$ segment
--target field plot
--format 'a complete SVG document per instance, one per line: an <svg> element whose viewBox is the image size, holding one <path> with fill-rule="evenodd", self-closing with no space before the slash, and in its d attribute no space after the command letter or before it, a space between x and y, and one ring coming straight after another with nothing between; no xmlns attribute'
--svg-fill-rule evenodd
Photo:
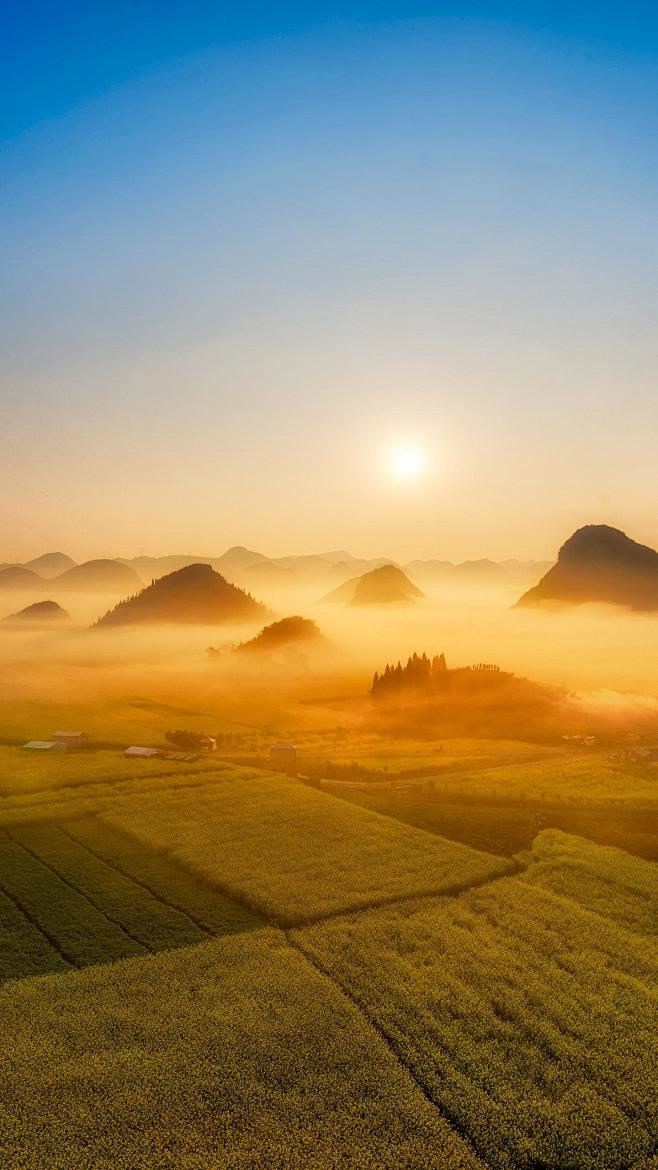
<svg viewBox="0 0 658 1170"><path fill-rule="evenodd" d="M539 761L556 756L556 749L524 741L445 737L437 741L406 739L402 741L381 736L364 736L350 736L344 744L339 744L329 752L329 758L339 766L349 766L352 762L375 773L394 777L420 774L459 768L477 767L484 768L496 765ZM307 750L312 751L312 739Z"/></svg>
<svg viewBox="0 0 658 1170"><path fill-rule="evenodd" d="M417 745L408 747L403 755L396 741L378 744L351 754L348 761L337 754L330 763L337 775L352 774L398 782L406 777L423 776L433 779L435 790L446 798L459 797L526 801L531 803L564 802L597 805L626 805L649 809L658 808L658 768L654 766L623 764L611 761L608 751L593 751L583 754L558 748L513 741L446 740L442 747L437 743L434 753Z"/></svg>
<svg viewBox="0 0 658 1170"><path fill-rule="evenodd" d="M115 828L131 834L151 848L162 850L202 878L281 924L286 925L405 896L455 891L513 868L509 862L430 835L363 810L279 775L253 773L248 779L219 779L210 788L153 797L127 798L100 819Z"/></svg>
<svg viewBox="0 0 658 1170"><path fill-rule="evenodd" d="M226 766L210 757L187 763L169 761L162 759L126 759L120 751L81 751L64 755L46 756L14 747L0 746L0 797L23 797L35 794L46 796L61 789L70 789L91 784L112 783L122 780L138 780L160 775L174 776L220 770Z"/></svg>
<svg viewBox="0 0 658 1170"><path fill-rule="evenodd" d="M173 1170L197 1170L211 1166L239 1170L484 1170L482 1164L434 1109L358 1010L275 930L267 929L121 964L7 985L0 990L0 1099L3 1103L0 1137L0 1163L15 1170Z"/></svg>
<svg viewBox="0 0 658 1170"><path fill-rule="evenodd" d="M593 845L588 841L549 829L539 834L533 842L530 865L523 875L525 880L573 900L585 908L645 936L658 935L658 866L632 857L618 849Z"/></svg>
<svg viewBox="0 0 658 1170"><path fill-rule="evenodd" d="M439 787L442 792L467 792L471 797L478 796L521 799L540 803L558 801L597 805L625 805L650 809L658 808L658 769L648 766L642 767L612 763L606 753L597 752L586 756L566 754L542 761L508 764L474 771L468 775L441 776Z"/></svg>
<svg viewBox="0 0 658 1170"><path fill-rule="evenodd" d="M0 835L0 936L0 978L6 979L105 962L196 943L212 935L252 929L263 922L251 911L223 896L131 840L99 827L96 823L81 821L67 827L46 823L18 826Z"/></svg>
<svg viewBox="0 0 658 1170"><path fill-rule="evenodd" d="M514 877L450 899L439 899L388 907L291 932L295 942L361 1006L439 1107L492 1170L568 1167L572 1170L627 1170L655 1154L658 1129L655 1072L658 1050L656 1027L658 962L649 943L570 901Z"/></svg>

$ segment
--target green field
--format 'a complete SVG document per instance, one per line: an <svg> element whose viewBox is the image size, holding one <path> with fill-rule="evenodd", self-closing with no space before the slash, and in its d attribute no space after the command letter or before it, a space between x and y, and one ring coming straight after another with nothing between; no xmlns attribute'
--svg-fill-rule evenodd
<svg viewBox="0 0 658 1170"><path fill-rule="evenodd" d="M5 925L0 938L0 980L96 964L193 944L213 935L253 929L263 923L251 910L194 880L191 875L143 849L131 839L104 829L91 819L65 826L45 822L16 826L0 834L0 914Z"/></svg>
<svg viewBox="0 0 658 1170"><path fill-rule="evenodd" d="M71 789L91 784L114 783L123 779L141 779L156 775L183 775L215 770L224 766L212 757L200 758L193 762L174 762L159 758L137 759L126 758L118 750L80 751L69 754L46 755L5 745L0 747L0 799L43 794L54 794L60 789Z"/></svg>
<svg viewBox="0 0 658 1170"><path fill-rule="evenodd" d="M149 848L163 851L204 880L284 925L406 896L454 891L510 870L507 860L477 852L461 844L439 839L332 798L280 775L254 774L245 778L219 776L210 787L175 791L168 799L139 796L124 799L119 807L102 815L104 823L130 834Z"/></svg>
<svg viewBox="0 0 658 1170"><path fill-rule="evenodd" d="M655 1077L658 1043L656 1028L658 959L655 949L611 920L629 916L628 882L637 882L637 868L653 866L629 858L632 879L625 873L622 856L609 875L611 902L620 904L605 918L584 909L577 901L582 885L574 874L571 899L513 877L452 898L396 905L294 931L295 944L346 991L387 1040L426 1091L492 1170L540 1166L592 1170L627 1170L655 1152L658 1129ZM577 855L581 844L572 841L570 850Z"/></svg>
<svg viewBox="0 0 658 1170"><path fill-rule="evenodd" d="M0 750L4 794L0 794L0 1004L4 1025L0 1048L0 1164L17 1170L467 1170L655 1170L658 1130L655 1102L658 866L554 829L537 832L537 802L527 797L529 775L555 787L555 807L582 818L645 817L649 839L651 810L643 807L651 773L634 780L627 804L610 798L608 772L602 774L602 801L596 805L596 759L506 743L492 769L492 744L446 743L441 782L426 790L427 744L395 745L378 737L360 743L372 774L365 791L322 790L279 773L205 760L200 767L133 762L106 750L43 760L9 747ZM485 800L442 793L441 784L468 783L467 776L497 777ZM578 776L573 805L563 796L568 772ZM394 789L414 772L424 777L420 788ZM503 774L510 774L510 799L497 796ZM309 736L307 758L324 741Z"/></svg>
<svg viewBox="0 0 658 1170"><path fill-rule="evenodd" d="M3 1027L0 1039L0 1164L14 1170L196 1170L219 1167L223 1170L347 1170L348 1166L364 1170L485 1170L480 1162L433 1107L353 1004L276 931L267 930L129 962L4 986L0 993Z"/></svg>
<svg viewBox="0 0 658 1170"><path fill-rule="evenodd" d="M560 832L546 831L536 838L523 876L524 880L575 901L584 908L593 911L614 923L648 937L658 934L658 865L649 865L615 848L602 848Z"/></svg>

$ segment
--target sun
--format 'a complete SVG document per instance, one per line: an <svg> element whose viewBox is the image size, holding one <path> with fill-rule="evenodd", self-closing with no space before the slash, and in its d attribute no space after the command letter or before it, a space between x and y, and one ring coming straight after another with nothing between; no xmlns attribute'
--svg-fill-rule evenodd
<svg viewBox="0 0 658 1170"><path fill-rule="evenodd" d="M419 447L406 446L397 449L392 453L390 461L391 469L395 476L402 480L410 480L418 478L425 471L426 459L423 451Z"/></svg>

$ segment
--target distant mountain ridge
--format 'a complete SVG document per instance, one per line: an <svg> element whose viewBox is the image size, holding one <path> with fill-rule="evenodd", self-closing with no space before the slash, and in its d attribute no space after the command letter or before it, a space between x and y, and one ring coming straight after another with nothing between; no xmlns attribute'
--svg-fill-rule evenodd
<svg viewBox="0 0 658 1170"><path fill-rule="evenodd" d="M47 579L54 578L75 567L76 563L70 556L60 552L53 552L43 554L25 563L24 567L36 572L40 576Z"/></svg>
<svg viewBox="0 0 658 1170"><path fill-rule="evenodd" d="M637 543L620 530L606 525L587 525L576 531L561 547L557 562L535 586L522 595L516 605L523 607L552 602L575 604L594 602L618 605L645 612L658 611L658 552L647 546Z"/></svg>
<svg viewBox="0 0 658 1170"><path fill-rule="evenodd" d="M386 564L345 582L325 597L324 601L341 603L352 606L388 604L409 604L425 595L406 575L400 568L391 564Z"/></svg>
<svg viewBox="0 0 658 1170"><path fill-rule="evenodd" d="M49 582L50 587L58 590L88 592L122 592L141 586L142 581L133 569L115 560L107 559L95 559L75 566Z"/></svg>
<svg viewBox="0 0 658 1170"><path fill-rule="evenodd" d="M406 573L409 577L429 586L447 584L482 585L517 581L521 584L535 580L551 566L551 561L523 561L512 559L500 562L484 558L455 563L440 559L414 560L402 565L388 557L359 558L343 548L316 553L269 557L261 552L241 546L233 546L219 556L175 553L159 556L102 558L77 564L66 554L59 552L45 553L21 565L9 563L0 564L0 588L32 589L41 591L49 579L57 583L55 587L126 592L136 589L137 582L112 568L103 581L103 570L90 568L99 565L120 565L136 574L141 585L193 564L206 563L242 589L281 591L289 587L329 587L333 583L351 580L383 565L392 564ZM13 570L27 570L35 575L14 574ZM12 575L2 577L6 569L12 569Z"/></svg>
<svg viewBox="0 0 658 1170"><path fill-rule="evenodd" d="M70 615L56 602L52 600L45 600L31 604L18 612L7 616L3 621L10 622L36 622L69 619Z"/></svg>
<svg viewBox="0 0 658 1170"><path fill-rule="evenodd" d="M186 566L155 581L135 595L125 599L99 619L95 627L111 627L134 624L172 623L177 624L217 624L222 622L255 620L266 615L268 611L249 594L230 583L209 564L200 563Z"/></svg>

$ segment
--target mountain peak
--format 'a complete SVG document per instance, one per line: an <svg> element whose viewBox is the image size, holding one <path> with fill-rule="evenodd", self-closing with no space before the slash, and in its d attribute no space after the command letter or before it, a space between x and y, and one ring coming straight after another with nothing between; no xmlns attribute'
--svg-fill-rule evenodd
<svg viewBox="0 0 658 1170"><path fill-rule="evenodd" d="M607 525L586 525L573 533L560 549L557 562L536 585L521 597L516 605L525 606L551 601L573 604L594 602L626 606L639 611L658 611L658 552L633 540L622 531Z"/></svg>
<svg viewBox="0 0 658 1170"><path fill-rule="evenodd" d="M195 563L183 567L157 580L137 594L124 600L102 617L96 624L103 627L131 624L174 623L218 624L224 621L242 621L262 617L267 610L249 594L231 584L208 563Z"/></svg>
<svg viewBox="0 0 658 1170"><path fill-rule="evenodd" d="M324 600L340 602L350 605L369 605L403 603L407 604L425 595L398 566L391 564L384 564L344 583L328 595Z"/></svg>

